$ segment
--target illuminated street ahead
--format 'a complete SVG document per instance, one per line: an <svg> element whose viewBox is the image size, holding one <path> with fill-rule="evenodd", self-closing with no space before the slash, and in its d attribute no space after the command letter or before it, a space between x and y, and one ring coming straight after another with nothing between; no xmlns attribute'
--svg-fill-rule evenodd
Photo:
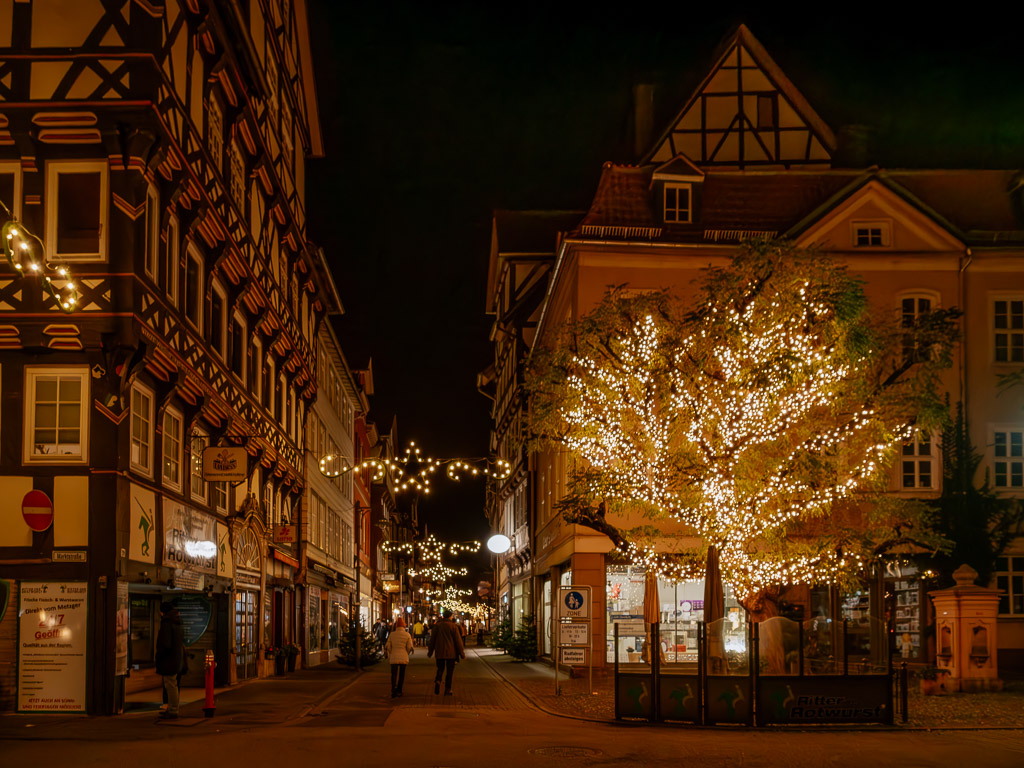
<svg viewBox="0 0 1024 768"><path fill-rule="evenodd" d="M220 696L216 718L195 718L199 704L184 706L182 719L172 724L158 722L153 713L108 718L48 720L34 715L0 717L0 751L5 765L36 764L43 753L47 763L67 766L134 765L175 767L264 765L441 766L484 768L491 766L636 766L835 766L1019 766L1024 764L1024 732L1017 730L946 731L873 731L782 732L605 724L556 717L537 710L469 649L469 658L456 669L454 698L432 694L432 665L421 650L412 660L404 698L393 701L388 694L387 665L378 665L360 677L332 668L251 683Z"/></svg>

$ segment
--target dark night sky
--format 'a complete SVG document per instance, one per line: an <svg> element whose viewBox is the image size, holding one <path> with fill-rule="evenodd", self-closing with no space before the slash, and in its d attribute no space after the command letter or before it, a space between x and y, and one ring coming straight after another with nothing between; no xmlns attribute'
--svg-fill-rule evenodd
<svg viewBox="0 0 1024 768"><path fill-rule="evenodd" d="M397 413L400 447L411 439L437 454L482 456L488 447L489 402L475 391L475 374L490 362L489 319L483 312L491 213L494 208L586 208L604 161L631 162L630 89L635 82L656 82L659 134L709 68L716 45L739 22L745 23L833 130L855 123L869 125L871 160L884 165L978 165L1021 168L1024 149L1024 100L1016 21L991 17L967 19L929 10L940 19L914 20L889 6L845 8L828 18L822 3L801 14L786 4L729 5L729 10L695 10L693 3L616 5L407 2L358 3L312 0L310 11L315 71L326 157L308 164L309 229L312 240L324 247L347 312L339 325L350 365L361 368L372 354L376 389L370 413L384 430ZM481 482L455 489L445 486L421 504L421 519L450 540L486 536Z"/></svg>

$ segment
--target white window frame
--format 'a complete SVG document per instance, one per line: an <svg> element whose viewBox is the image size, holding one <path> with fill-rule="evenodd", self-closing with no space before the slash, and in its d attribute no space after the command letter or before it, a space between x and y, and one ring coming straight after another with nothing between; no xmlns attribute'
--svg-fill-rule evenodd
<svg viewBox="0 0 1024 768"><path fill-rule="evenodd" d="M139 382L135 382L131 387L130 394L129 466L131 470L148 478L153 478L154 438L155 432L154 417L155 407L153 390ZM136 393L145 399L145 413L136 412ZM142 438L136 438L136 423L141 420L144 427ZM137 444L140 460L136 460L135 453Z"/></svg>
<svg viewBox="0 0 1024 768"><path fill-rule="evenodd" d="M166 248L166 272L163 277L166 282L165 287L166 294L171 304L177 306L179 295L178 287L179 275L179 266L178 262L180 251L180 225L176 217L170 216L168 222Z"/></svg>
<svg viewBox="0 0 1024 768"><path fill-rule="evenodd" d="M205 260L203 256L193 243L189 243L186 250L185 286L184 285L182 313L188 322L202 335L203 329L203 319L205 302L204 277ZM188 260L191 260L197 264L197 277L198 283L195 287L195 291L198 298L195 317L189 316L188 307L189 286L188 281Z"/></svg>
<svg viewBox="0 0 1024 768"><path fill-rule="evenodd" d="M158 275L159 271L160 234L161 230L160 221L161 217L159 191L151 184L147 190L147 196L145 217L146 233L146 245L144 257L144 271L155 283L159 283Z"/></svg>
<svg viewBox="0 0 1024 768"><path fill-rule="evenodd" d="M989 467L991 471L992 487L998 491L1012 493L1024 493L1024 424L996 424L990 428L988 441L991 448ZM1001 463L1006 465L1002 474L1005 478L1004 484L1000 485L998 467ZM1020 478L1016 485L1013 480L1018 477ZM1001 450L1004 455L998 455Z"/></svg>
<svg viewBox="0 0 1024 768"><path fill-rule="evenodd" d="M202 477L202 449L208 445L209 436L204 430L196 428L190 437L189 464L190 473L189 492L191 498L204 503L208 502L209 495L208 484ZM198 455L195 454L195 444L197 440L202 447ZM195 479L201 487L201 492L197 493Z"/></svg>
<svg viewBox="0 0 1024 768"><path fill-rule="evenodd" d="M224 513L227 512L229 501L229 490L227 482L221 481L215 481L207 484L210 489L210 503L214 510Z"/></svg>
<svg viewBox="0 0 1024 768"><path fill-rule="evenodd" d="M45 231L46 254L49 260L60 260L72 262L106 262L108 257L109 179L109 164L104 161L47 161ZM97 253L60 253L57 249L57 205L60 175L97 172L100 174L99 211L99 240Z"/></svg>
<svg viewBox="0 0 1024 768"><path fill-rule="evenodd" d="M892 248L892 221L885 219L877 220L850 220L851 246L859 250L868 249ZM865 230L869 231L869 241L870 239L870 230L879 230L881 243L875 244L858 244L858 237L860 232Z"/></svg>
<svg viewBox="0 0 1024 768"><path fill-rule="evenodd" d="M89 459L89 415L91 403L89 369L85 366L25 366L25 382L23 458L24 464L87 464ZM78 377L81 381L81 390L79 432L81 450L80 455L68 454L35 454L32 449L35 423L36 381L42 376Z"/></svg>
<svg viewBox="0 0 1024 768"><path fill-rule="evenodd" d="M23 182L23 173L20 161L2 161L0 164L0 174L10 174L14 176L13 187L13 191L14 199L10 201L4 200L13 215L20 220L22 216Z"/></svg>
<svg viewBox="0 0 1024 768"><path fill-rule="evenodd" d="M685 224L692 223L693 217L693 193L692 184L688 183L670 182L666 182L663 187L662 202L662 209L664 221L668 224ZM678 218L681 211L678 204L679 199L678 190L686 190L688 199L688 205L686 209L686 219ZM670 209L668 203L668 194L670 190L676 190L676 203L675 207ZM673 217L670 219L670 211Z"/></svg>
<svg viewBox="0 0 1024 768"><path fill-rule="evenodd" d="M896 307L899 314L900 328L914 328L904 324L907 317L902 303L907 300L914 300L913 318L914 326L922 315L920 308L920 301L927 300L930 304L929 312L934 312L941 306L939 294L931 290L922 289L903 291L896 296ZM901 346L904 356L911 350L905 342L901 340Z"/></svg>
<svg viewBox="0 0 1024 768"><path fill-rule="evenodd" d="M163 486L180 493L182 489L183 478L182 457L184 430L183 415L177 410L168 406L164 412L161 428L161 452L162 457L161 470L161 481ZM176 422L178 427L176 442L173 453L173 457L168 456L168 433L167 428L169 422ZM176 481L169 478L166 472L166 466L170 460L176 467L178 477Z"/></svg>
<svg viewBox="0 0 1024 768"><path fill-rule="evenodd" d="M928 453L921 453L920 433L916 432L913 436L901 445L898 462L899 490L907 492L912 492L934 490L938 488L939 478L938 474L939 468L938 435L934 434L929 435ZM929 478L927 486L921 483L921 465L925 461L929 466ZM906 485L905 480L908 474L912 475L913 479L913 485ZM912 467L909 473L905 464L912 463Z"/></svg>
<svg viewBox="0 0 1024 768"><path fill-rule="evenodd" d="M211 324L210 333L211 347L224 363L228 363L227 325L228 309L228 298L227 293L218 280L214 279L212 283L212 291L222 299L222 310L219 318L214 317L212 299L210 303L211 311ZM214 333L219 334L219 352L217 346L214 342Z"/></svg>
<svg viewBox="0 0 1024 768"><path fill-rule="evenodd" d="M989 339L991 346L991 356L992 364L996 366L1004 366L1008 368L1017 368L1024 364L1024 360L1012 360L1013 342L1018 336L1021 340L1022 349L1024 346L1024 328L1012 328L1012 302L1024 302L1024 293L996 293L991 296L988 319ZM1007 327L1003 329L996 329L996 302L1005 302L1007 306ZM1007 337L1007 360L996 360L997 351L996 338L999 333L1004 333Z"/></svg>

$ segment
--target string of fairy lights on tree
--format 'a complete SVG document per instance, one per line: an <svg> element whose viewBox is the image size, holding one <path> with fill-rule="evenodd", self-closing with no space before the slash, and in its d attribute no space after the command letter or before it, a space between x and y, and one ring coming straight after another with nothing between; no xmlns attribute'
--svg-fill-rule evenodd
<svg viewBox="0 0 1024 768"><path fill-rule="evenodd" d="M79 300L78 290L68 265L48 261L42 241L14 216L5 204L0 200L5 222L0 230L0 240L3 244L4 252L10 266L21 276L39 278L42 282L42 288L56 303L57 307L64 313L71 313L77 309Z"/></svg>
<svg viewBox="0 0 1024 768"><path fill-rule="evenodd" d="M428 494L432 491L432 479L439 470L443 470L446 477L453 482L458 482L464 477L488 476L498 480L506 479L511 471L511 464L502 458L441 458L425 455L414 442L410 442L403 454L394 458L369 458L353 466L341 454L327 454L319 459L320 472L328 477L337 477L349 471L373 470L372 479L376 481L386 480L394 485L397 491L411 491Z"/></svg>
<svg viewBox="0 0 1024 768"><path fill-rule="evenodd" d="M712 272L704 288L708 299L683 315L665 294L627 299L612 294L598 310L591 329L612 318L591 337L577 336L552 366L562 385L548 391L549 418L541 401L541 427L578 459L562 511L590 510L597 500L607 512L677 521L702 538L703 550L676 552L656 551L653 545L612 536L620 552L632 562L673 581L703 578L707 547L716 548L723 577L742 599L777 584L833 583L866 565L855 533L832 524L841 505L882 489L896 449L926 424L924 403L932 382L924 368L919 371L925 389L915 393L905 361L884 352L883 334L870 335L859 294L844 273L803 260L799 266L810 277L795 281L791 270L776 280L762 269L746 281L725 270ZM615 531L602 511L596 523ZM813 535L815 523L826 532Z"/></svg>

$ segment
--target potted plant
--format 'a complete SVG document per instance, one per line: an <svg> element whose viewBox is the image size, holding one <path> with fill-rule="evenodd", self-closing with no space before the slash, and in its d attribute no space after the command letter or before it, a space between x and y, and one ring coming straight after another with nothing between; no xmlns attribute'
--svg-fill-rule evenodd
<svg viewBox="0 0 1024 768"><path fill-rule="evenodd" d="M947 693L946 682L949 672L947 669L938 667L927 667L920 672L920 690L923 695L944 695Z"/></svg>
<svg viewBox="0 0 1024 768"><path fill-rule="evenodd" d="M284 650L287 666L287 672L295 672L297 658L300 650L298 646L292 642L290 642L285 645Z"/></svg>

